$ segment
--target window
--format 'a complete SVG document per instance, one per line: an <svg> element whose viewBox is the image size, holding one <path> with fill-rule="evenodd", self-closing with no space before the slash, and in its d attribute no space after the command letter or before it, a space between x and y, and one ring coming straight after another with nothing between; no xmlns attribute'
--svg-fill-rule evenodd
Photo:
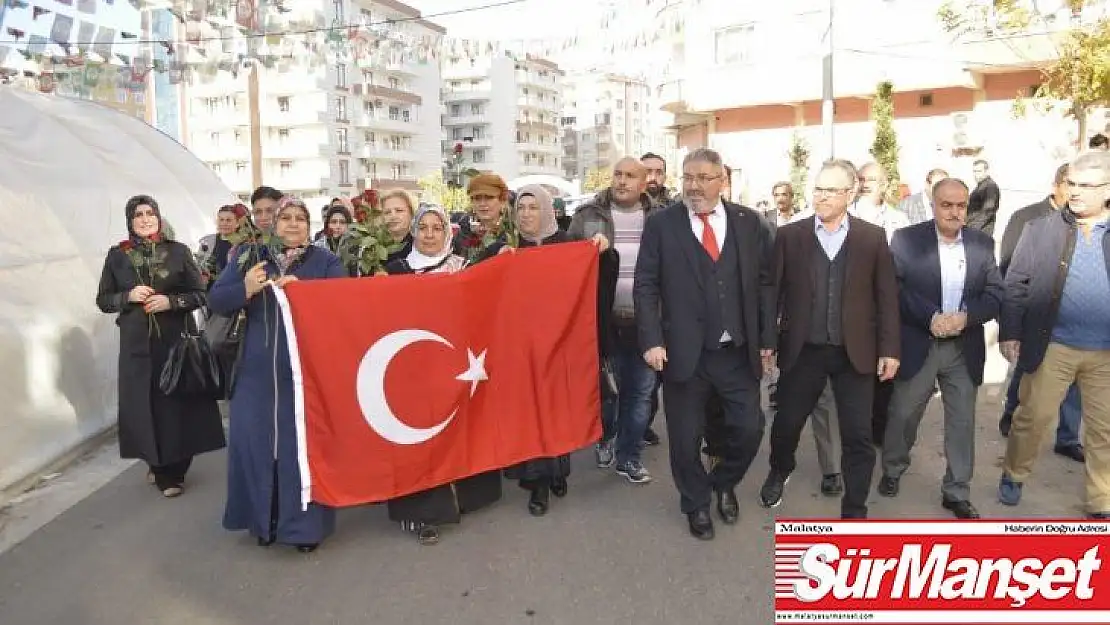
<svg viewBox="0 0 1110 625"><path fill-rule="evenodd" d="M475 139L481 139L483 136L483 128L479 126L473 126L472 129L472 137Z"/></svg>
<svg viewBox="0 0 1110 625"><path fill-rule="evenodd" d="M278 97L278 105L279 111L284 112L290 112L290 97L286 96Z"/></svg>
<svg viewBox="0 0 1110 625"><path fill-rule="evenodd" d="M388 80L388 85L390 89L400 89L400 83L398 79L391 76Z"/></svg>
<svg viewBox="0 0 1110 625"><path fill-rule="evenodd" d="M293 165L292 161L279 161L279 167L281 174L286 174L290 173Z"/></svg>
<svg viewBox="0 0 1110 625"><path fill-rule="evenodd" d="M472 157L472 161L475 163L480 163L485 162L485 149L474 149Z"/></svg>
<svg viewBox="0 0 1110 625"><path fill-rule="evenodd" d="M347 112L347 99L343 96L339 96L335 98L336 120L340 122L344 122L348 121Z"/></svg>
<svg viewBox="0 0 1110 625"><path fill-rule="evenodd" d="M622 110L624 107L624 103L622 99L617 99L615 102L615 106L618 110Z"/></svg>
<svg viewBox="0 0 1110 625"><path fill-rule="evenodd" d="M332 4L333 6L334 21L339 24L343 24L345 21L344 0L333 0Z"/></svg>
<svg viewBox="0 0 1110 625"><path fill-rule="evenodd" d="M460 105L456 104L451 105L451 116L456 117L460 116L461 112Z"/></svg>
<svg viewBox="0 0 1110 625"><path fill-rule="evenodd" d="M452 128L452 139L457 140L461 140L463 137L463 133L462 128L458 127Z"/></svg>
<svg viewBox="0 0 1110 625"><path fill-rule="evenodd" d="M402 150L402 141L400 137L396 136L390 136L390 148L393 150Z"/></svg>
<svg viewBox="0 0 1110 625"><path fill-rule="evenodd" d="M336 128L337 152L343 154L349 154L348 130L345 128Z"/></svg>
<svg viewBox="0 0 1110 625"><path fill-rule="evenodd" d="M220 132L211 132L209 136L211 144L215 146L219 146L220 142Z"/></svg>
<svg viewBox="0 0 1110 625"><path fill-rule="evenodd" d="M714 37L714 59L717 64L747 63L751 58L754 28L754 24L748 23L734 26L717 31Z"/></svg>
<svg viewBox="0 0 1110 625"><path fill-rule="evenodd" d="M365 142L372 148L376 146L376 136L374 132L367 132L364 136Z"/></svg>
<svg viewBox="0 0 1110 625"><path fill-rule="evenodd" d="M211 168L213 172L218 174L221 173L222 168L220 163L211 163Z"/></svg>
<svg viewBox="0 0 1110 625"><path fill-rule="evenodd" d="M341 160L338 162L339 168L339 184L344 185L350 185L350 174L349 161L345 160Z"/></svg>
<svg viewBox="0 0 1110 625"><path fill-rule="evenodd" d="M245 173L247 168L246 162L239 161L235 163L236 173L241 175Z"/></svg>
<svg viewBox="0 0 1110 625"><path fill-rule="evenodd" d="M372 71L367 70L363 70L362 73L363 81L367 83L373 83L373 75Z"/></svg>
<svg viewBox="0 0 1110 625"><path fill-rule="evenodd" d="M634 112L638 112L639 110L639 102L634 102L633 105L633 110Z"/></svg>
<svg viewBox="0 0 1110 625"><path fill-rule="evenodd" d="M395 106L389 106L389 119L395 121L399 119L400 115L400 111L399 107Z"/></svg>
<svg viewBox="0 0 1110 625"><path fill-rule="evenodd" d="M410 120L410 111L407 109L403 110L402 111L402 121L407 122L411 121Z"/></svg>
<svg viewBox="0 0 1110 625"><path fill-rule="evenodd" d="M278 134L279 142L283 142L289 139L289 129L285 128L280 128L282 129L278 129Z"/></svg>
<svg viewBox="0 0 1110 625"><path fill-rule="evenodd" d="M237 145L242 145L243 141L243 137L242 130L237 128L233 131L234 137L234 143Z"/></svg>
<svg viewBox="0 0 1110 625"><path fill-rule="evenodd" d="M347 65L342 63L337 63L335 67L336 77L336 88L345 88L348 86L347 79Z"/></svg>
<svg viewBox="0 0 1110 625"><path fill-rule="evenodd" d="M401 165L396 163L391 166L391 175L392 179L397 180L401 179L403 170Z"/></svg>
<svg viewBox="0 0 1110 625"><path fill-rule="evenodd" d="M474 103L471 106L471 115L482 115L482 108L480 104Z"/></svg>

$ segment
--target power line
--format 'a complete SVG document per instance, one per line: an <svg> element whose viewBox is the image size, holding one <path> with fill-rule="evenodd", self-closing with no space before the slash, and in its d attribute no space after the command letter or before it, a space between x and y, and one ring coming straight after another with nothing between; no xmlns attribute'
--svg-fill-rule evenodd
<svg viewBox="0 0 1110 625"><path fill-rule="evenodd" d="M208 37L182 41L168 41L160 39L128 39L112 42L113 45L160 45L167 43L174 45L229 41L241 39L251 39L275 36L290 36L341 31L347 31L353 28L383 26L462 14L520 4L530 0L504 0L500 2L446 11L414 17L392 18L374 22L345 24L291 31L280 31L249 33L242 33L237 35ZM105 42L92 41L82 42L48 40L61 47L91 47ZM0 40L0 45L15 45L26 43L27 39Z"/></svg>

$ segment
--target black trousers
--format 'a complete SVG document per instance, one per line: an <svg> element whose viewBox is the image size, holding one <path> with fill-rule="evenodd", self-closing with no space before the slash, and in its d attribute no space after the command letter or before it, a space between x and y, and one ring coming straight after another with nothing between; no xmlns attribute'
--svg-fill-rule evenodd
<svg viewBox="0 0 1110 625"><path fill-rule="evenodd" d="M876 455L872 442L873 395L876 377L874 371L860 373L853 368L843 347L806 344L793 367L781 374L778 384L778 411L772 426L770 464L773 471L785 476L793 472L796 466L795 457L801 434L827 382L831 380L835 400L842 447L842 469L845 485L840 511L844 518L865 518L867 514L867 500L870 490Z"/></svg>
<svg viewBox="0 0 1110 625"><path fill-rule="evenodd" d="M880 382L876 381L874 392L872 415L872 436L875 443L881 445L884 439L888 420L888 414L894 387L894 380L884 382Z"/></svg>
<svg viewBox="0 0 1110 625"><path fill-rule="evenodd" d="M162 490L183 485L187 473L192 463L192 457L184 460L170 464L161 466L151 466L150 471L154 475L155 483L158 489Z"/></svg>
<svg viewBox="0 0 1110 625"><path fill-rule="evenodd" d="M764 415L760 405L759 378L751 369L743 347L728 347L703 352L694 376L686 381L667 380L664 401L672 474L679 493L682 512L687 513L710 508L713 490L722 491L734 488L744 477L759 449L765 428ZM701 446L706 433L707 403L715 393L720 399L723 419L719 452L721 459L711 474L707 473L701 457Z"/></svg>

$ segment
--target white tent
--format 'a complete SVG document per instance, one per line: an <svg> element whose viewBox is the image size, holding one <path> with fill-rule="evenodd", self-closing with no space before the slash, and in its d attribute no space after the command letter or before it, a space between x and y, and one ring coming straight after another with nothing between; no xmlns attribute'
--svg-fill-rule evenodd
<svg viewBox="0 0 1110 625"><path fill-rule="evenodd" d="M176 141L136 119L95 103L0 87L0 407L0 490L19 481L113 424L116 416L116 382L118 334L112 316L101 314L95 305L95 294L107 248L126 237L124 208L127 198L142 193L155 197L179 240L193 246L199 237L213 230L215 211L220 205L235 201L233 195L209 169Z"/></svg>

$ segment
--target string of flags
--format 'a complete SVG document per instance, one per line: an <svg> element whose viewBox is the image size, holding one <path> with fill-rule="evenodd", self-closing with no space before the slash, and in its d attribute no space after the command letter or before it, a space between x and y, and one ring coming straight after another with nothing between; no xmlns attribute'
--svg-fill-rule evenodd
<svg viewBox="0 0 1110 625"><path fill-rule="evenodd" d="M143 91L150 72L168 75L170 84L214 81L223 71L235 75L254 66L287 71L343 62L365 68L389 65L425 64L503 54L514 58L548 57L579 45L578 35L557 39L478 40L446 37L431 29L412 27L413 18L356 23L328 22L318 14L302 15L286 7L286 0L1 0L0 68L40 77L44 91L62 83L90 89L106 85L131 91ZM98 5L125 3L135 11L134 28L117 31L120 22L97 14ZM611 55L651 45L661 34L640 33L606 45ZM161 10L168 18L161 29L153 15ZM23 63L12 63L15 54L22 57Z"/></svg>

